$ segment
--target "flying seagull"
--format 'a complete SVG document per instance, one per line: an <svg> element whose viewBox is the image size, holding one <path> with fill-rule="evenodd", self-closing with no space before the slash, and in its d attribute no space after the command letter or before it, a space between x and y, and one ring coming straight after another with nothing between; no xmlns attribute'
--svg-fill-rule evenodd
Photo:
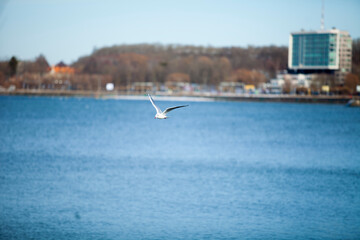
<svg viewBox="0 0 360 240"><path fill-rule="evenodd" d="M166 109L162 112L160 108L156 106L151 96L148 93L148 96L150 100L150 101L156 110L157 112L155 116L155 119L165 119L167 118L166 114L171 111L175 109L185 107L189 105L184 105L180 106L172 107Z"/></svg>

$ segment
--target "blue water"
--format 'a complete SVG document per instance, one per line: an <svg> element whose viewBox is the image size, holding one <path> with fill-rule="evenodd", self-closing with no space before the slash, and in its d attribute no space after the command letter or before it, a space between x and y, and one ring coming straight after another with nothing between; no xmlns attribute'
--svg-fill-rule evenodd
<svg viewBox="0 0 360 240"><path fill-rule="evenodd" d="M360 239L360 109L338 105L220 102L182 102L156 101L161 108L182 104L191 104L187 107L170 112L170 118L165 120L154 120L155 112L149 101L111 100L99 100L86 98L0 97L0 239Z"/></svg>

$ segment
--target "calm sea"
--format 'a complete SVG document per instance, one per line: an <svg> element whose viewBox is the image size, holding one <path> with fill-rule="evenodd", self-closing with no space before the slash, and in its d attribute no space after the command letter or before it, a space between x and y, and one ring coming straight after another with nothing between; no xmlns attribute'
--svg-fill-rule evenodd
<svg viewBox="0 0 360 240"><path fill-rule="evenodd" d="M187 107L170 112L170 118L165 120L154 120L155 111L149 101L133 100L99 100L88 98L0 97L0 239L360 239L360 108L351 108L340 105L292 104L275 103L156 101L160 108L183 104L191 104Z"/></svg>

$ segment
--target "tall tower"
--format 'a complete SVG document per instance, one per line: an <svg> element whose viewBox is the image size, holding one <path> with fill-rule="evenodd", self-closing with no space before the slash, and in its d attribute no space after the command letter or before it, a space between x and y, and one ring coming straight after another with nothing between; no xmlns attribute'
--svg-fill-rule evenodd
<svg viewBox="0 0 360 240"><path fill-rule="evenodd" d="M321 15L321 30L323 31L325 29L324 22L324 0L322 0L322 4Z"/></svg>

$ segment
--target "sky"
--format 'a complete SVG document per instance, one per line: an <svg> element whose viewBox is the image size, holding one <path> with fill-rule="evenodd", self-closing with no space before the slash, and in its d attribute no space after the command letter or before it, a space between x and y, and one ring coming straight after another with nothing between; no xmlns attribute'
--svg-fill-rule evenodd
<svg viewBox="0 0 360 240"><path fill-rule="evenodd" d="M289 33L302 30L319 30L321 25L321 14L322 0L183 0L179 1L163 0L142 1L138 0L22 0L0 0L0 60L7 60L14 56L21 60L33 60L42 53L51 65L56 64L61 61L70 64L80 57L90 55L95 49L116 45L145 43L193 45L200 46L227 47L267 46L269 45L288 46ZM360 0L324 0L324 10L325 29L337 28L348 31L353 38L360 38Z"/></svg>

